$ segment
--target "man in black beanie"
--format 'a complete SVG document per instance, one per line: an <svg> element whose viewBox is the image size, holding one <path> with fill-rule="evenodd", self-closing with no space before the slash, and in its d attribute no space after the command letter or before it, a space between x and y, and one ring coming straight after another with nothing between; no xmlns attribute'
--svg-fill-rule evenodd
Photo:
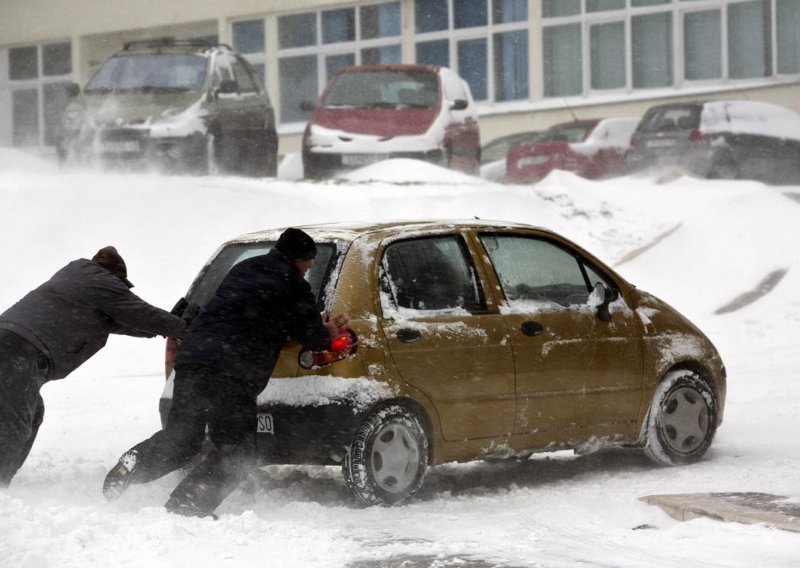
<svg viewBox="0 0 800 568"><path fill-rule="evenodd" d="M316 351L325 351L347 323L346 315L330 320L320 315L310 286L304 278L316 254L316 246L312 238L302 230L291 228L284 231L269 254L249 258L235 265L223 280L215 295L191 323L176 359L173 401L165 428L126 452L107 476L103 488L106 499L116 499L129 485L151 481L188 464L201 448L207 427L214 448L174 490L165 506L171 512L191 516L213 516L213 511L256 467L255 447L257 414L256 397L266 386L283 347L289 337Z"/></svg>
<svg viewBox="0 0 800 568"><path fill-rule="evenodd" d="M142 337L167 336L182 337L186 326L182 319L147 303L129 290L134 286L128 279L125 262L114 247L108 246L99 250L92 260L80 259L70 262L49 280L28 294L0 315L0 487L7 486L29 454L44 416L44 403L39 391L45 382L64 378L103 347L111 333Z"/></svg>

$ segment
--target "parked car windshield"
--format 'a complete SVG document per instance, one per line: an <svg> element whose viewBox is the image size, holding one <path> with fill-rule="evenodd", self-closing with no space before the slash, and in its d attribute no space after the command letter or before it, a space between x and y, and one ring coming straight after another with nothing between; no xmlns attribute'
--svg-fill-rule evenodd
<svg viewBox="0 0 800 568"><path fill-rule="evenodd" d="M85 88L85 92L90 93L124 91L195 91L201 89L205 77L207 58L196 54L131 54L113 57L105 62L94 75Z"/></svg>
<svg viewBox="0 0 800 568"><path fill-rule="evenodd" d="M255 256L267 254L275 244L271 241L247 243L237 243L226 246L213 260L210 265L200 276L188 298L190 302L202 307L211 299L224 278L235 265L242 261ZM305 275L319 304L322 299L322 293L330 273L330 266L336 250L334 244L317 242L317 255L312 266Z"/></svg>
<svg viewBox="0 0 800 568"><path fill-rule="evenodd" d="M435 73L424 71L379 71L343 73L336 77L322 100L321 106L328 108L379 108L383 107L392 108L400 107L431 108L437 103L437 77Z"/></svg>

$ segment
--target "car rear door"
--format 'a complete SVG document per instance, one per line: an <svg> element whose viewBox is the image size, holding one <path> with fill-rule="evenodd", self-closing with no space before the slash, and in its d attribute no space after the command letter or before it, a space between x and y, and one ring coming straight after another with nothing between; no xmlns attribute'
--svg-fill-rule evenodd
<svg viewBox="0 0 800 568"><path fill-rule="evenodd" d="M643 370L641 324L630 309L614 309L612 321L602 321L589 303L590 292L597 280L614 289L612 278L594 268L575 250L565 243L533 232L481 233L478 238L497 277L497 287L503 296L502 313L507 325L515 363L518 410L514 433L563 432L562 436L552 439L565 441L591 436L630 435L640 406ZM589 432L578 432L589 427Z"/></svg>
<svg viewBox="0 0 800 568"><path fill-rule="evenodd" d="M399 240L387 244L381 253L382 313L380 321L394 363L401 377L427 397L436 408L443 437L452 441L500 436L511 432L516 419L514 372L511 349L502 315L488 308L481 278L462 234L454 231Z"/></svg>

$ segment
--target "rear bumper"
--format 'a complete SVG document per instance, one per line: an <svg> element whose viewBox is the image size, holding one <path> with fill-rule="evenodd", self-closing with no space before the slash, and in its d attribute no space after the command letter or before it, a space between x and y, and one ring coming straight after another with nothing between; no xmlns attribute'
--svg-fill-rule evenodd
<svg viewBox="0 0 800 568"><path fill-rule="evenodd" d="M268 431L257 432L256 441L259 459L261 465L278 464L333 465L339 464L352 443L356 432L365 416L365 411L347 403L336 403L327 405L311 406L292 406L280 404L261 405L257 408L259 429ZM159 402L159 410L163 429L173 400L168 397L162 397Z"/></svg>
<svg viewBox="0 0 800 568"><path fill-rule="evenodd" d="M344 404L332 404L312 407L307 406L297 407L282 405L263 406L258 409L261 425L264 426L264 416L269 415L273 433L257 433L258 453L262 464L293 464L332 465L339 464L351 445L357 430L365 416L352 406Z"/></svg>

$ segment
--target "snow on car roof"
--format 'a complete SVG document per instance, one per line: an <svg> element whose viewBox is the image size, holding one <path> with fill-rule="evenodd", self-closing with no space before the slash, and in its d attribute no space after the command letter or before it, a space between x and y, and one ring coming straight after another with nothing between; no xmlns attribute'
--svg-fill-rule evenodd
<svg viewBox="0 0 800 568"><path fill-rule="evenodd" d="M406 220L386 221L378 223L374 221L355 221L295 226L311 235L315 240L336 241L352 241L363 234L381 232L386 233L411 234L422 231L439 228L484 228L491 229L510 228L547 230L532 225L503 221L472 219L460 219L447 220ZM267 229L245 234L231 239L227 243L234 243L255 242L267 240L276 240L287 227Z"/></svg>
<svg viewBox="0 0 800 568"><path fill-rule="evenodd" d="M800 140L800 115L784 107L768 103L749 101L711 101L704 104L700 127L703 132L731 132Z"/></svg>

